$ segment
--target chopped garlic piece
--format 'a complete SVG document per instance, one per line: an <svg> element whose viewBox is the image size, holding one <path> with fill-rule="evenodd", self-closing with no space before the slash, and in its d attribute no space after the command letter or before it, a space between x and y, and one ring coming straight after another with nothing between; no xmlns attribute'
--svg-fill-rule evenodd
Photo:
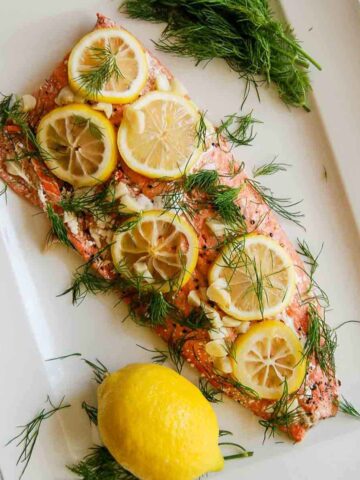
<svg viewBox="0 0 360 480"><path fill-rule="evenodd" d="M29 178L25 172L21 161L13 160L7 160L9 161L5 161L5 167L7 172L11 175L18 176L22 178L26 183L31 184L31 182Z"/></svg>
<svg viewBox="0 0 360 480"><path fill-rule="evenodd" d="M215 368L223 373L230 374L228 373L232 373L233 370L230 358L227 356L225 357L219 357L214 359L214 364Z"/></svg>
<svg viewBox="0 0 360 480"><path fill-rule="evenodd" d="M92 104L92 108L98 111L103 111L109 120L113 113L113 105L110 103L100 102L93 105Z"/></svg>
<svg viewBox="0 0 360 480"><path fill-rule="evenodd" d="M226 328L222 327L218 327L220 328L213 328L209 330L209 335L212 340L222 339L227 337L228 336L228 332Z"/></svg>
<svg viewBox="0 0 360 480"><path fill-rule="evenodd" d="M114 199L118 199L125 195L129 194L129 190L127 185L123 182L119 182L115 187L115 190L113 195L114 197ZM112 197L111 193L110 194Z"/></svg>
<svg viewBox="0 0 360 480"><path fill-rule="evenodd" d="M190 306L199 307L201 306L201 300L196 290L191 290L188 295L187 299Z"/></svg>
<svg viewBox="0 0 360 480"><path fill-rule="evenodd" d="M143 111L135 109L135 108L129 106L125 109L124 114L125 120L129 122L131 126L135 131L135 132L140 134L144 132L145 128L145 115Z"/></svg>
<svg viewBox="0 0 360 480"><path fill-rule="evenodd" d="M66 105L75 102L75 95L73 91L71 90L69 86L64 86L60 91L55 99L55 103L60 106Z"/></svg>
<svg viewBox="0 0 360 480"><path fill-rule="evenodd" d="M213 340L209 342L205 345L205 349L207 353L211 356L215 357L219 357L219 358L228 356L227 355L227 351L226 346L224 340L220 339L218 340Z"/></svg>
<svg viewBox="0 0 360 480"><path fill-rule="evenodd" d="M206 315L209 319L211 323L214 328L219 328L223 326L223 322L222 321L219 313L213 308L206 305L204 305L204 311Z"/></svg>
<svg viewBox="0 0 360 480"><path fill-rule="evenodd" d="M26 94L22 96L22 108L23 112L28 112L32 110L36 107L37 100L36 99L33 95L27 94Z"/></svg>
<svg viewBox="0 0 360 480"><path fill-rule="evenodd" d="M66 212L65 210L64 215L64 223L67 224L67 225L73 235L78 235L79 231L79 226L77 218L75 214L71 212Z"/></svg>
<svg viewBox="0 0 360 480"><path fill-rule="evenodd" d="M133 268L136 274L140 276L148 283L153 283L154 279L151 273L148 268L147 264L146 263L141 261L138 261L133 264Z"/></svg>
<svg viewBox="0 0 360 480"><path fill-rule="evenodd" d="M240 327L238 326L242 323L241 321L234 318L230 316L223 316L222 319L224 326L229 327Z"/></svg>
<svg viewBox="0 0 360 480"><path fill-rule="evenodd" d="M155 81L156 89L160 91L166 92L170 90L171 89L169 80L168 80L167 76L163 73L159 73L157 76Z"/></svg>
<svg viewBox="0 0 360 480"><path fill-rule="evenodd" d="M186 88L178 79L174 78L173 78L170 83L171 89L172 92L179 95L183 96L187 96L188 95L188 91Z"/></svg>
<svg viewBox="0 0 360 480"><path fill-rule="evenodd" d="M230 293L226 290L227 284L225 279L219 278L207 288L207 297L212 301L216 303L225 307L230 307L231 303L231 298Z"/></svg>
<svg viewBox="0 0 360 480"><path fill-rule="evenodd" d="M250 326L250 322L242 321L240 321L240 323L238 327L236 327L236 331L239 333L245 333L249 330Z"/></svg>
<svg viewBox="0 0 360 480"><path fill-rule="evenodd" d="M213 218L211 218L206 220L206 224L214 234L217 237L221 237L225 235L226 225L222 222Z"/></svg>

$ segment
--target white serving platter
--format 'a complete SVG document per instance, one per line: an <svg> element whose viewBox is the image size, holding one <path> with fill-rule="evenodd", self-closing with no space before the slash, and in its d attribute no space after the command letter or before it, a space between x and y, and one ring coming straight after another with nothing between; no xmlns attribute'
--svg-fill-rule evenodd
<svg viewBox="0 0 360 480"><path fill-rule="evenodd" d="M95 401L95 389L90 370L77 357L55 362L44 362L49 358L80 351L88 359L99 358L112 370L134 361L150 361L151 354L139 349L136 344L150 348L163 346L161 341L151 332L122 319L125 313L121 307L113 308L116 297L89 297L78 307L72 307L70 297L57 297L69 284L72 272L81 262L75 254L62 248L43 252L48 225L44 215L10 192L7 203L0 199L0 370L1 374L0 407L0 467L5 480L16 480L21 470L15 467L18 451L14 446L2 447L15 434L15 426L27 422L41 408L48 394L57 402L64 395L73 406L44 424L30 465L24 476L24 480L69 480L73 478L63 466L82 457L96 437L80 407L82 400ZM253 146L239 149L236 156L246 162L248 170L277 156L281 162L293 164L289 171L266 181L279 195L303 200L305 232L290 224L285 225L292 240L304 237L315 251L325 242L318 281L329 294L332 308L328 321L333 327L344 321L359 319L360 277L360 189L360 137L358 131L360 123L360 16L358 0L282 0L282 8L306 47L323 66L323 71L312 74L314 88L311 113L287 109L278 99L274 91L261 89L261 104L252 92L244 108L264 123L256 126L258 133ZM59 2L18 0L1 4L0 57L0 91L30 93L41 82L77 39L93 26L96 11L100 11L122 23L152 49L151 39L158 39L162 26L132 21L116 12L117 0L63 0ZM360 465L358 450L360 439L360 422L342 415L321 423L310 432L303 443L294 445L283 437L277 437L262 444L263 432L256 418L229 399L215 407L221 428L233 431L236 440L256 453L252 458L228 463L224 471L208 478L228 480L237 478L278 480L323 478L351 480L357 478ZM192 61L159 53L160 58L188 88L194 100L215 123L241 106L243 85L222 61L214 61L205 68L195 68ZM344 395L360 407L360 326L350 323L338 331L340 345L337 352L338 375L342 381ZM183 373L196 383L196 374L186 367Z"/></svg>

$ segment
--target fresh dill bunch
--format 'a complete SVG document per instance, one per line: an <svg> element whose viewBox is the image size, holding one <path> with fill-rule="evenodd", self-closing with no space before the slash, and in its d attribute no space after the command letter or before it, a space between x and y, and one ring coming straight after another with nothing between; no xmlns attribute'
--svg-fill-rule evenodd
<svg viewBox="0 0 360 480"><path fill-rule="evenodd" d="M98 424L98 410L97 408L93 406L88 404L87 402L83 401L81 407L82 405L82 408L86 413L89 419L90 423L92 423L97 426Z"/></svg>
<svg viewBox="0 0 360 480"><path fill-rule="evenodd" d="M252 118L252 111L246 115L240 116L235 113L227 116L222 120L220 125L217 129L218 143L219 141L219 137L222 136L231 144L231 148L241 146L249 146L252 142L256 136L253 131L253 125L260 122Z"/></svg>
<svg viewBox="0 0 360 480"><path fill-rule="evenodd" d="M220 403L223 401L222 398L222 392L219 390L213 387L212 386L207 379L200 377L199 380L199 389L205 398L211 403Z"/></svg>
<svg viewBox="0 0 360 480"><path fill-rule="evenodd" d="M115 199L114 192L114 188L112 183L104 188L92 187L86 190L80 194L64 197L59 203L63 210L68 212L72 212L77 215L86 213L91 215L98 220L105 221L109 215L119 214L119 203L117 199Z"/></svg>
<svg viewBox="0 0 360 480"><path fill-rule="evenodd" d="M73 247L69 239L68 240L67 230L65 226L64 222L61 216L57 213L55 211L51 204L47 203L46 209L47 215L51 223L51 230L50 234L52 234L56 236L62 244L69 247Z"/></svg>
<svg viewBox="0 0 360 480"><path fill-rule="evenodd" d="M70 407L70 404L63 404L64 400L64 396L57 406L53 404L49 396L48 395L46 402L50 404L50 409L43 408L31 421L24 425L20 426L21 432L9 441L6 446L17 440L16 446L21 446L21 451L16 464L25 464L21 473L20 478L24 475L32 456L40 430L42 423L59 411Z"/></svg>
<svg viewBox="0 0 360 480"><path fill-rule="evenodd" d="M319 64L305 52L289 26L278 21L274 17L267 0L149 0L145 3L141 0L124 0L121 7L130 17L155 22L166 22L167 26L162 33L160 40L156 44L158 49L177 55L194 58L197 64L210 61L215 58L224 59L228 64L245 81L244 102L249 92L251 85L255 86L257 94L259 85L273 83L277 88L280 98L287 104L308 110L307 99L311 86L308 73L310 64L321 70Z"/></svg>
<svg viewBox="0 0 360 480"><path fill-rule="evenodd" d="M183 187L185 192L190 192L195 189L205 193L211 194L216 186L218 185L219 177L219 173L215 170L200 170L200 171L187 175L185 178Z"/></svg>
<svg viewBox="0 0 360 480"><path fill-rule="evenodd" d="M287 171L287 169L290 165L289 164L281 163L276 162L276 158L270 162L253 169L252 173L254 178L261 176L267 176L275 174L282 171Z"/></svg>
<svg viewBox="0 0 360 480"><path fill-rule="evenodd" d="M305 216L299 211L292 209L301 203L301 201L293 202L288 198L276 197L273 193L270 188L263 186L259 181L252 179L248 178L244 181L252 186L252 187L258 194L266 205L280 216L290 221L303 228L300 219Z"/></svg>
<svg viewBox="0 0 360 480"><path fill-rule="evenodd" d="M81 461L77 464L68 466L67 467L71 472L79 476L83 480L137 480L137 478L119 464L112 456L106 447L96 445L90 449L90 453Z"/></svg>
<svg viewBox="0 0 360 480"><path fill-rule="evenodd" d="M93 371L94 379L96 383L101 384L104 380L109 374L110 373L106 366L98 359L96 359L94 363L86 359L82 359L92 370Z"/></svg>
<svg viewBox="0 0 360 480"><path fill-rule="evenodd" d="M92 68L81 73L77 79L81 87L91 96L96 98L108 81L109 82L112 78L116 81L124 77L117 63L116 56L116 52L113 52L111 46L108 45L104 47L89 47L90 57L94 64Z"/></svg>
<svg viewBox="0 0 360 480"><path fill-rule="evenodd" d="M323 372L328 375L333 376L335 373L335 351L337 347L337 336L336 331L332 329L326 322L325 317L325 310L321 316L316 305L309 303L308 308L308 325L307 336L304 347L304 357L308 358L314 356Z"/></svg>
<svg viewBox="0 0 360 480"><path fill-rule="evenodd" d="M283 384L283 392L281 396L271 407L271 413L268 419L263 419L259 421L260 425L265 428L264 435L264 443L266 439L274 436L276 431L283 429L288 429L292 425L300 420L302 416L299 406L294 406L295 399L288 392L288 386L286 378Z"/></svg>
<svg viewBox="0 0 360 480"><path fill-rule="evenodd" d="M152 362L159 365L163 365L168 359L168 351L166 350L161 350L157 348L153 349L149 349L138 344L136 345L143 350L154 354L151 358Z"/></svg>
<svg viewBox="0 0 360 480"><path fill-rule="evenodd" d="M338 407L341 412L356 418L360 419L360 412L347 400L343 397L341 398L343 399L338 402Z"/></svg>

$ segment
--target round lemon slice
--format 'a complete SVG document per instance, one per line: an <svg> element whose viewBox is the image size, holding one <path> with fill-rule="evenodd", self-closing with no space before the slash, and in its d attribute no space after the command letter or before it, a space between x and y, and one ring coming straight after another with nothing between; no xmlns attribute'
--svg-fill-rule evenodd
<svg viewBox="0 0 360 480"><path fill-rule="evenodd" d="M221 309L234 318L245 321L256 320L277 315L291 302L295 287L295 270L292 260L285 250L275 241L263 235L250 235L238 239L224 248L209 271L209 285L208 294L211 300L215 301Z"/></svg>
<svg viewBox="0 0 360 480"><path fill-rule="evenodd" d="M136 39L128 32L119 28L103 28L97 29L83 37L73 48L69 58L68 67L69 84L73 90L88 98L104 102L121 104L131 102L138 97L148 78L148 67L144 49Z"/></svg>
<svg viewBox="0 0 360 480"><path fill-rule="evenodd" d="M298 390L302 383L306 372L306 362L303 358L303 347L292 329L279 320L266 320L251 327L247 333L239 336L234 345L234 354L231 360L233 365L233 373L237 380L256 391L262 399L279 399L284 391L284 382L287 382L288 393L292 393Z"/></svg>
<svg viewBox="0 0 360 480"><path fill-rule="evenodd" d="M194 163L201 152L198 144L197 133L199 114L194 105L183 97L172 93L162 92L150 92L142 97L130 106L126 107L123 120L118 131L118 145L121 155L128 166L135 171L147 177L154 178L180 178Z"/></svg>
<svg viewBox="0 0 360 480"><path fill-rule="evenodd" d="M150 285L164 292L183 286L190 278L197 262L199 246L196 233L190 224L184 219L162 209L143 212L136 223L135 218L129 220L129 225L136 224L127 231L119 232L114 235L114 242L112 246L112 256L115 266L121 274L140 281L143 285Z"/></svg>
<svg viewBox="0 0 360 480"><path fill-rule="evenodd" d="M39 124L37 132L37 140L43 151L43 158L54 175L76 187L93 186L108 179L116 166L117 160L116 138L113 126L104 115L83 104L73 104L55 109L44 116Z"/></svg>

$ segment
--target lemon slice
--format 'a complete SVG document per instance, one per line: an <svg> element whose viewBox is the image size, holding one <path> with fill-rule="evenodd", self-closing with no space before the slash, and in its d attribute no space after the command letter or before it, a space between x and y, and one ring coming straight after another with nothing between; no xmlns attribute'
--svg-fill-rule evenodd
<svg viewBox="0 0 360 480"><path fill-rule="evenodd" d="M140 279L142 285L152 285L162 291L168 291L175 287L180 288L189 280L197 262L199 246L196 233L190 224L184 219L171 213L161 210L145 211L132 229L114 234L114 242L112 246L112 256L115 266L119 272L130 278ZM128 224L131 224L134 219L130 219Z"/></svg>
<svg viewBox="0 0 360 480"><path fill-rule="evenodd" d="M150 92L125 109L124 118L120 126L118 134L118 144L119 150L124 160L131 169L147 177L154 178L168 177L173 179L181 177L193 164L201 153L197 138L197 127L199 120L198 112L192 103L181 96L165 92Z"/></svg>
<svg viewBox="0 0 360 480"><path fill-rule="evenodd" d="M56 108L43 117L38 127L37 140L44 152L44 159L54 175L76 187L91 186L107 180L116 166L117 161L116 146L116 139L114 129L110 121L106 119L104 115L83 104L72 104L67 106Z"/></svg>
<svg viewBox="0 0 360 480"><path fill-rule="evenodd" d="M146 83L148 76L148 66L144 50L135 37L125 30L118 28L100 28L86 35L75 45L70 55L68 65L68 75L71 88L88 98L103 102L120 104L130 102L137 98Z"/></svg>
<svg viewBox="0 0 360 480"><path fill-rule="evenodd" d="M255 390L261 398L272 399L278 399L283 395L285 379L288 387L288 393L292 393L298 390L302 383L306 372L306 363L303 359L303 351L301 343L291 328L278 320L267 320L251 327L247 333L239 336L234 345L234 354L232 359L234 376L243 384Z"/></svg>
<svg viewBox="0 0 360 480"><path fill-rule="evenodd" d="M278 314L291 302L295 287L295 271L293 263L289 255L279 244L268 237L261 235L250 235L238 239L224 248L209 271L209 281L210 287L207 292L212 294L211 299L217 303L221 309L234 318L247 321L260 319Z"/></svg>

